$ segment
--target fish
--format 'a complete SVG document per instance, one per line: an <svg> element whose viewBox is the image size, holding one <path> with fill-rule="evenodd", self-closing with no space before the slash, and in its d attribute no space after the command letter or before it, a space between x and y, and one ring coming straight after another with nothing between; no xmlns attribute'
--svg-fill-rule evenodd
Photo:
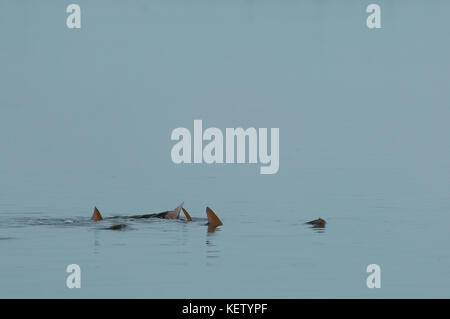
<svg viewBox="0 0 450 319"><path fill-rule="evenodd" d="M206 207L206 213L208 221L205 225L208 226L208 231L209 233L213 233L216 229L218 227L223 225L222 221L219 218L210 207ZM186 218L188 221L192 221L192 219L188 212L187 213L186 209L182 208L184 215L185 213Z"/></svg>
<svg viewBox="0 0 450 319"><path fill-rule="evenodd" d="M94 221L99 221L103 220L103 218L98 209L96 208L98 207L94 207L94 211L91 219Z"/></svg>
<svg viewBox="0 0 450 319"><path fill-rule="evenodd" d="M115 219L119 218L134 219L158 218L172 219L179 219L181 209L184 204L185 203L181 203L181 204L171 211L167 211L159 213L147 214L140 215L124 216L115 216L107 218L106 219ZM94 211L91 219L94 221L101 221L105 219L103 217L99 211L97 207L94 207Z"/></svg>
<svg viewBox="0 0 450 319"><path fill-rule="evenodd" d="M121 216L116 216L104 218L96 206L94 207L94 211L91 220L96 222L120 218L123 219L130 219L134 220L136 219L159 218L173 220L180 219L180 214L182 210L188 222L192 222L193 220L189 213L183 206L185 202L183 202L172 211L167 211L159 213L145 214L141 215ZM210 207L206 207L207 222L208 223L204 224L208 226L208 232L214 232L216 228L223 225L222 221L218 217ZM126 224L118 224L103 229L114 230L122 230L128 227Z"/></svg>
<svg viewBox="0 0 450 319"><path fill-rule="evenodd" d="M312 225L313 228L325 228L326 222L325 220L319 217L318 219L304 223L307 224Z"/></svg>
<svg viewBox="0 0 450 319"><path fill-rule="evenodd" d="M188 221L192 221L192 219L188 212L187 212L185 208L182 208L182 210L185 216Z"/></svg>
<svg viewBox="0 0 450 319"><path fill-rule="evenodd" d="M206 207L206 212L208 220L208 221L207 225L210 227L215 227L222 226L223 224L222 222L213 211L213 210L208 207Z"/></svg>
<svg viewBox="0 0 450 319"><path fill-rule="evenodd" d="M123 230L129 227L127 226L129 225L123 224L118 224L105 228L102 229L109 230Z"/></svg>

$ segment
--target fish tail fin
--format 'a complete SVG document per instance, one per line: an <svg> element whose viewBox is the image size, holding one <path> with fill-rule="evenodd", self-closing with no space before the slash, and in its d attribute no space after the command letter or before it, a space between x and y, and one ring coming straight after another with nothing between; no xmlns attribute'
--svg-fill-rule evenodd
<svg viewBox="0 0 450 319"><path fill-rule="evenodd" d="M169 219L179 219L180 212L184 204L184 202L183 202L171 212L166 215L166 218Z"/></svg>
<svg viewBox="0 0 450 319"><path fill-rule="evenodd" d="M92 220L96 221L100 221L104 219L103 218L99 211L95 206L94 208L94 212L92 216Z"/></svg>
<svg viewBox="0 0 450 319"><path fill-rule="evenodd" d="M208 207L206 208L206 212L208 219L208 225L211 227L215 227L223 225L222 221L218 218L216 214Z"/></svg>
<svg viewBox="0 0 450 319"><path fill-rule="evenodd" d="M183 211L185 216L188 221L192 221L192 219L188 212L183 208L182 209Z"/></svg>

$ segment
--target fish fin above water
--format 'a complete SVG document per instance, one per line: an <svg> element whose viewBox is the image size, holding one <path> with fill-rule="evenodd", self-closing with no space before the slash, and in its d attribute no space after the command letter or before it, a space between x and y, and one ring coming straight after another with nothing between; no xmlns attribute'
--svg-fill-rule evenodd
<svg viewBox="0 0 450 319"><path fill-rule="evenodd" d="M92 216L92 220L96 221L100 221L104 219L103 218L99 211L95 206L94 208L94 212Z"/></svg>
<svg viewBox="0 0 450 319"><path fill-rule="evenodd" d="M188 221L192 221L192 219L188 212L183 208L182 209L183 211L185 216Z"/></svg>
<svg viewBox="0 0 450 319"><path fill-rule="evenodd" d="M213 227L215 227L223 225L223 224L221 221L213 211L208 207L206 208L206 212L208 219L208 226Z"/></svg>
<svg viewBox="0 0 450 319"><path fill-rule="evenodd" d="M171 212L170 212L166 215L166 219L179 219L180 212L184 203L183 201L180 205Z"/></svg>
<svg viewBox="0 0 450 319"><path fill-rule="evenodd" d="M326 224L326 221L323 219L322 218L318 218L318 219L304 223L307 224L314 226L312 227L320 228L324 228Z"/></svg>

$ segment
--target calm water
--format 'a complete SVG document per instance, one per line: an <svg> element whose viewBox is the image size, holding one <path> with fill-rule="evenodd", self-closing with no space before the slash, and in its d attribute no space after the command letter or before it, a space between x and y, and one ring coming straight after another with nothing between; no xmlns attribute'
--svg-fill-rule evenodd
<svg viewBox="0 0 450 319"><path fill-rule="evenodd" d="M364 297L450 297L450 97L449 1L382 1L382 30L368 30L364 1L182 1L78 1L82 9L82 29L69 31L65 24L65 5L58 1L5 1L0 3L0 297L128 297L145 298L246 297ZM205 127L231 128L239 127L280 128L280 171L274 175L259 175L259 165L174 165L170 158L172 130L178 127L193 129L193 120L202 119ZM104 230L104 225L88 221L96 205L105 217L164 211L176 207L182 200L192 217L205 218L205 207L210 205L225 224L214 233L208 233L204 218L193 222L160 220L124 221L130 227L123 231ZM66 288L66 266L74 263L81 266L82 289ZM366 266L373 263L381 265L381 289L366 288ZM328 222L325 230L312 229L303 223L321 217Z"/></svg>
<svg viewBox="0 0 450 319"><path fill-rule="evenodd" d="M420 197L392 198L381 193L361 192L354 193L322 194L324 198L315 198L318 207L305 207L301 200L281 203L245 200L238 202L225 200L215 210L225 224L213 233L208 233L204 218L189 223L183 220L173 221L156 219L124 221L130 227L122 231L102 230L112 222L90 223L91 209L66 209L58 212L44 207L19 208L15 205L3 204L0 222L1 276L1 297L148 297L152 298L243 297L449 297L450 277L450 253L448 247L448 227L450 220L446 207L449 199ZM375 291L365 287L365 266L377 262L382 268L382 288ZM79 264L82 270L82 289L70 291L65 285L65 267L72 263ZM302 223L320 216L329 222L324 230L313 229ZM188 200L186 206L193 217L205 217L204 208L198 205L190 206ZM141 213L146 210L122 211L122 214ZM118 213L111 214L104 208L104 218Z"/></svg>

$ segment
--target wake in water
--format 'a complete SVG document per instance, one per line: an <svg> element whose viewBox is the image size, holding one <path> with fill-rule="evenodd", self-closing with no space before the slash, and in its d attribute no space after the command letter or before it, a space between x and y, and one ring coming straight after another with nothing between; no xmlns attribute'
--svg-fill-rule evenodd
<svg viewBox="0 0 450 319"><path fill-rule="evenodd" d="M138 215L126 216L117 216L106 218L106 220L120 219L131 220L147 219L152 218L156 218L174 220L179 220L181 211L182 209L188 223L193 221L193 220L187 211L183 207L184 202L171 211L167 211L159 213L151 214ZM208 207L206 209L208 232L214 232L217 227L223 225L222 221L218 218L216 214ZM105 220L99 211L95 206L94 208L94 212L91 219L96 222L100 222ZM111 226L103 228L109 230L122 230L128 228L128 224L124 224L115 224Z"/></svg>
<svg viewBox="0 0 450 319"><path fill-rule="evenodd" d="M130 222L138 222L144 220L161 219L172 220L176 220L184 222L205 222L209 232L214 232L218 226L223 226L222 222L212 210L208 206L206 209L207 218L192 218L189 214L183 207L183 202L173 210L156 213L136 215L103 217L99 210L95 207L91 218L84 217L70 218L15 218L4 223L3 226L12 227L39 226L54 226L58 227L73 226L94 226L106 230L131 230ZM183 211L185 218L181 219L179 213Z"/></svg>

